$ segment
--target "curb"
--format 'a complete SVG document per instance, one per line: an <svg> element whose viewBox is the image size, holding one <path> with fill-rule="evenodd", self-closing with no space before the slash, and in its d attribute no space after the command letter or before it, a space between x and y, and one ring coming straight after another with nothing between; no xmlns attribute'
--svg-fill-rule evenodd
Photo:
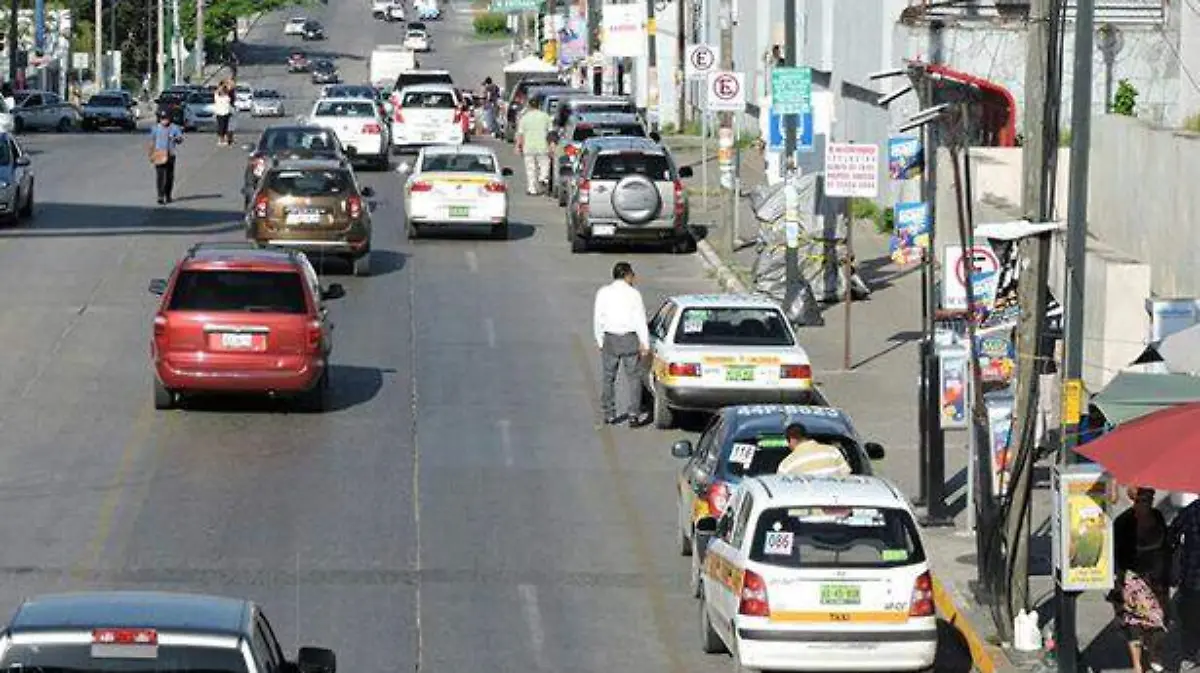
<svg viewBox="0 0 1200 673"><path fill-rule="evenodd" d="M983 673L1011 673L1020 669L1008 659L1002 649L986 641L980 634L983 629L978 628L978 620L972 616L970 607L974 603L960 594L952 583L942 581L935 575L933 579L934 602L938 613L956 630L967 644L971 655L974 670Z"/></svg>
<svg viewBox="0 0 1200 673"><path fill-rule="evenodd" d="M697 251L704 266L713 272L719 285L728 292L743 294L751 294L750 290L731 268L726 264L708 241L702 239L697 241Z"/></svg>

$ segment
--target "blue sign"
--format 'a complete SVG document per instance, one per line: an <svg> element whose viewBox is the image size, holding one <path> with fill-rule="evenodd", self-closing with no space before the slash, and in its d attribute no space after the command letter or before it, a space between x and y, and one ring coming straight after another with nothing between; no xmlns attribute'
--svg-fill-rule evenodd
<svg viewBox="0 0 1200 673"><path fill-rule="evenodd" d="M786 131L784 121L784 115L771 112L769 116L768 127L769 132L768 143L768 151L781 151L784 147L786 136ZM797 151L813 151L813 116L810 112L799 116L797 124Z"/></svg>

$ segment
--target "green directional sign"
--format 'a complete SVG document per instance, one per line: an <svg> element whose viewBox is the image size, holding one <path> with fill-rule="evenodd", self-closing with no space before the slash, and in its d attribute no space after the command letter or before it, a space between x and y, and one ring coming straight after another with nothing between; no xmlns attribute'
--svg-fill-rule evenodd
<svg viewBox="0 0 1200 673"><path fill-rule="evenodd" d="M544 3L544 0L491 0L490 9L493 12L506 13L518 13L539 11Z"/></svg>
<svg viewBox="0 0 1200 673"><path fill-rule="evenodd" d="M805 114L811 112L812 81L812 69L807 67L777 67L772 70L771 79L771 110L777 114Z"/></svg>

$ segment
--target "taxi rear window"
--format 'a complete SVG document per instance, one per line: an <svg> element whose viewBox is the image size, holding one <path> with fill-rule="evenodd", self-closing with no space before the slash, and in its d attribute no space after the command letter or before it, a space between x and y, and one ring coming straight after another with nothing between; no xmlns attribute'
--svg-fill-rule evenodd
<svg viewBox="0 0 1200 673"><path fill-rule="evenodd" d="M675 337L675 343L689 345L764 346L794 346L794 340L781 312L777 309L757 308L690 308L683 311Z"/></svg>
<svg viewBox="0 0 1200 673"><path fill-rule="evenodd" d="M231 648L159 645L153 658L92 657L91 645L39 643L35 645L15 644L9 647L0 661L0 668L10 671L22 669L39 673L200 673L246 673L247 669L244 658L239 650Z"/></svg>
<svg viewBox="0 0 1200 673"><path fill-rule="evenodd" d="M925 555L914 523L908 511L893 508L825 506L821 507L776 508L766 510L759 516L751 549L751 559L756 562L775 566L799 569L819 568L852 568L873 569L899 567L925 562Z"/></svg>
<svg viewBox="0 0 1200 673"><path fill-rule="evenodd" d="M739 438L732 442L724 453L722 464L723 477L738 479L765 475L776 474L779 466L790 452L785 437L781 435L761 435ZM861 475L863 466L858 454L844 437L813 433L813 439L839 448L850 466L853 473Z"/></svg>

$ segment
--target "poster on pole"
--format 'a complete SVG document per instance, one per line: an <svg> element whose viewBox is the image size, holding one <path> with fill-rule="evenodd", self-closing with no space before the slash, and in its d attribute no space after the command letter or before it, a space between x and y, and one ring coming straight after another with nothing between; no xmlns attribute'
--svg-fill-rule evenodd
<svg viewBox="0 0 1200 673"><path fill-rule="evenodd" d="M879 191L879 146L874 144L840 143L828 143L826 147L825 160L825 194L830 197L853 198L877 198Z"/></svg>

